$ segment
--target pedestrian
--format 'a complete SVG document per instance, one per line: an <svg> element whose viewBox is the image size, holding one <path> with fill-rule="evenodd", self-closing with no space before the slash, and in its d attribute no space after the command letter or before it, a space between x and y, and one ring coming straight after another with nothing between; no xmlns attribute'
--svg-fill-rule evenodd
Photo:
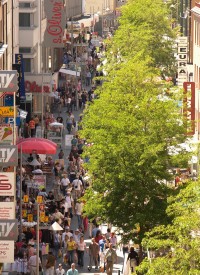
<svg viewBox="0 0 200 275"><path fill-rule="evenodd" d="M112 247L112 244L110 242L109 247L106 252L105 254L106 270L107 275L112 275L113 269L114 262L115 263L117 262L117 258L116 249L115 251Z"/></svg>
<svg viewBox="0 0 200 275"><path fill-rule="evenodd" d="M61 149L58 155L59 159L63 159L64 155L64 153L62 149Z"/></svg>
<svg viewBox="0 0 200 275"><path fill-rule="evenodd" d="M92 267L92 263L94 262L95 266L95 270L98 270L98 261L99 249L99 245L96 243L94 238L92 238L92 241L90 245L89 246L89 251L90 261L90 265L88 266L88 270L90 271Z"/></svg>
<svg viewBox="0 0 200 275"><path fill-rule="evenodd" d="M28 125L30 130L31 137L34 137L35 135L35 122L33 118L30 119L32 120L30 120Z"/></svg>
<svg viewBox="0 0 200 275"><path fill-rule="evenodd" d="M75 205L75 211L76 211L75 213L77 217L78 223L78 227L82 227L82 220L83 222L82 217L84 203L83 202L78 200Z"/></svg>
<svg viewBox="0 0 200 275"><path fill-rule="evenodd" d="M78 275L79 274L77 269L75 269L75 263L73 263L72 262L71 267L72 268L67 271L67 275Z"/></svg>
<svg viewBox="0 0 200 275"><path fill-rule="evenodd" d="M59 264L57 269L56 270L56 275L65 275L65 271L62 266L62 264Z"/></svg>
<svg viewBox="0 0 200 275"><path fill-rule="evenodd" d="M68 261L69 265L73 263L74 261L74 257L75 251L77 247L76 242L74 240L73 236L71 236L69 241L67 243L68 259Z"/></svg>
<svg viewBox="0 0 200 275"><path fill-rule="evenodd" d="M84 253L86 250L86 243L84 241L84 237L82 236L81 235L80 240L77 245L78 262L78 265L81 267L85 266L84 265Z"/></svg>
<svg viewBox="0 0 200 275"><path fill-rule="evenodd" d="M46 267L46 271L45 275L54 275L55 265L56 259L54 255L53 255L51 251L49 251L47 258Z"/></svg>
<svg viewBox="0 0 200 275"><path fill-rule="evenodd" d="M30 271L30 275L37 275L37 270L36 270L37 268L36 263L37 265L36 261L37 263L37 255L36 251L34 251L34 255L29 258L28 265ZM39 257L38 261L40 266L41 266L41 261Z"/></svg>
<svg viewBox="0 0 200 275"><path fill-rule="evenodd" d="M66 191L67 187L71 184L70 183L69 179L68 179L66 174L64 174L63 178L61 180L61 191L62 191L64 196L66 195Z"/></svg>
<svg viewBox="0 0 200 275"><path fill-rule="evenodd" d="M131 247L130 250L129 255L128 253L127 263L129 259L130 260L130 264L131 272L134 272L135 271L135 267L139 264L139 258L138 254L134 249L134 247Z"/></svg>

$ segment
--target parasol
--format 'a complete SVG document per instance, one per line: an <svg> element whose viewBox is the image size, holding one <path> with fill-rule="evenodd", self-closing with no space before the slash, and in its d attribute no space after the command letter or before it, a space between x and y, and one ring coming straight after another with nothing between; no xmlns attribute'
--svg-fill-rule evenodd
<svg viewBox="0 0 200 275"><path fill-rule="evenodd" d="M59 127L63 127L63 124L58 122L53 122L48 125L50 126Z"/></svg>
<svg viewBox="0 0 200 275"><path fill-rule="evenodd" d="M32 166L41 166L41 163L36 160L38 159L32 159L34 160L28 163L28 164Z"/></svg>
<svg viewBox="0 0 200 275"><path fill-rule="evenodd" d="M49 228L49 230L58 231L60 231L64 229L56 222L54 222Z"/></svg>
<svg viewBox="0 0 200 275"><path fill-rule="evenodd" d="M28 154L35 152L34 151L38 154L56 154L56 152L57 144L49 140L42 138L26 138L28 139L20 140L17 144L19 152L21 149L23 153L27 153Z"/></svg>

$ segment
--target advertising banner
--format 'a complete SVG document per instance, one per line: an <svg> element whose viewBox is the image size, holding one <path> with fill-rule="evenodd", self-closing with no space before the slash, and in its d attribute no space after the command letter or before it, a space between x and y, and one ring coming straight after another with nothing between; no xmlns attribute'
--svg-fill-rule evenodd
<svg viewBox="0 0 200 275"><path fill-rule="evenodd" d="M15 203L13 202L1 202L0 205L0 220L4 220L13 219L15 218Z"/></svg>
<svg viewBox="0 0 200 275"><path fill-rule="evenodd" d="M62 0L44 0L44 9L47 19L47 25L44 36L44 46L48 47L63 48L63 37L66 23L65 22L65 12L63 2Z"/></svg>
<svg viewBox="0 0 200 275"><path fill-rule="evenodd" d="M8 241L0 241L0 262L3 263L14 263L14 241L10 241L10 240Z"/></svg>
<svg viewBox="0 0 200 275"><path fill-rule="evenodd" d="M0 172L0 196L14 196L15 194L15 176L13 172Z"/></svg>
<svg viewBox="0 0 200 275"><path fill-rule="evenodd" d="M18 164L18 150L17 146L1 145L0 148L0 167L13 166L17 166Z"/></svg>
<svg viewBox="0 0 200 275"><path fill-rule="evenodd" d="M10 143L10 146L13 142L13 127L9 124L2 124L4 125L0 125L0 144L7 144L9 145Z"/></svg>
<svg viewBox="0 0 200 275"><path fill-rule="evenodd" d="M1 92L17 92L18 90L17 72L18 71L6 71L2 70L4 71L0 71L0 86Z"/></svg>
<svg viewBox="0 0 200 275"><path fill-rule="evenodd" d="M0 220L0 240L15 240L15 242L18 238L18 220L16 219L12 219L14 220Z"/></svg>
<svg viewBox="0 0 200 275"><path fill-rule="evenodd" d="M21 65L20 68L20 83L19 88L20 102L24 102L25 98L26 100L25 91L25 87L24 80L25 82L24 75L24 70L23 55L21 54L15 54L15 62L16 64L20 64Z"/></svg>
<svg viewBox="0 0 200 275"><path fill-rule="evenodd" d="M14 115L14 107L12 106L7 106L9 107L2 106L4 107L0 107L0 116L5 117L13 117Z"/></svg>
<svg viewBox="0 0 200 275"><path fill-rule="evenodd" d="M194 135L195 131L195 83L193 82L184 82L183 85L184 90L183 93L183 115L185 116L187 125L186 124L187 130L187 135Z"/></svg>

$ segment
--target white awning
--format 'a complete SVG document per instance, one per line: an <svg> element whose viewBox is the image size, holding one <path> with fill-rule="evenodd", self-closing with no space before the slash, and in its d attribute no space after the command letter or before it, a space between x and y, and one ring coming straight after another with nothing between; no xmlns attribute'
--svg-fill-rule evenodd
<svg viewBox="0 0 200 275"><path fill-rule="evenodd" d="M62 68L58 71L61 73L68 74L69 75L78 76L79 77L80 76L80 72L79 71L75 71L67 69Z"/></svg>
<svg viewBox="0 0 200 275"><path fill-rule="evenodd" d="M8 46L9 45L5 44L1 47L0 48L0 57L1 57L7 48Z"/></svg>

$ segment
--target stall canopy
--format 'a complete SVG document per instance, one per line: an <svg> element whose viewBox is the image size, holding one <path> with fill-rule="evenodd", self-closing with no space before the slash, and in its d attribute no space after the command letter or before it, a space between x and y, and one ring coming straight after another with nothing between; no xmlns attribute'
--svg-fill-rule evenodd
<svg viewBox="0 0 200 275"><path fill-rule="evenodd" d="M26 153L29 154L35 152L38 154L56 154L57 144L49 140L41 138L30 138L22 140L21 141L17 143L18 149L19 151L22 150L22 153Z"/></svg>

